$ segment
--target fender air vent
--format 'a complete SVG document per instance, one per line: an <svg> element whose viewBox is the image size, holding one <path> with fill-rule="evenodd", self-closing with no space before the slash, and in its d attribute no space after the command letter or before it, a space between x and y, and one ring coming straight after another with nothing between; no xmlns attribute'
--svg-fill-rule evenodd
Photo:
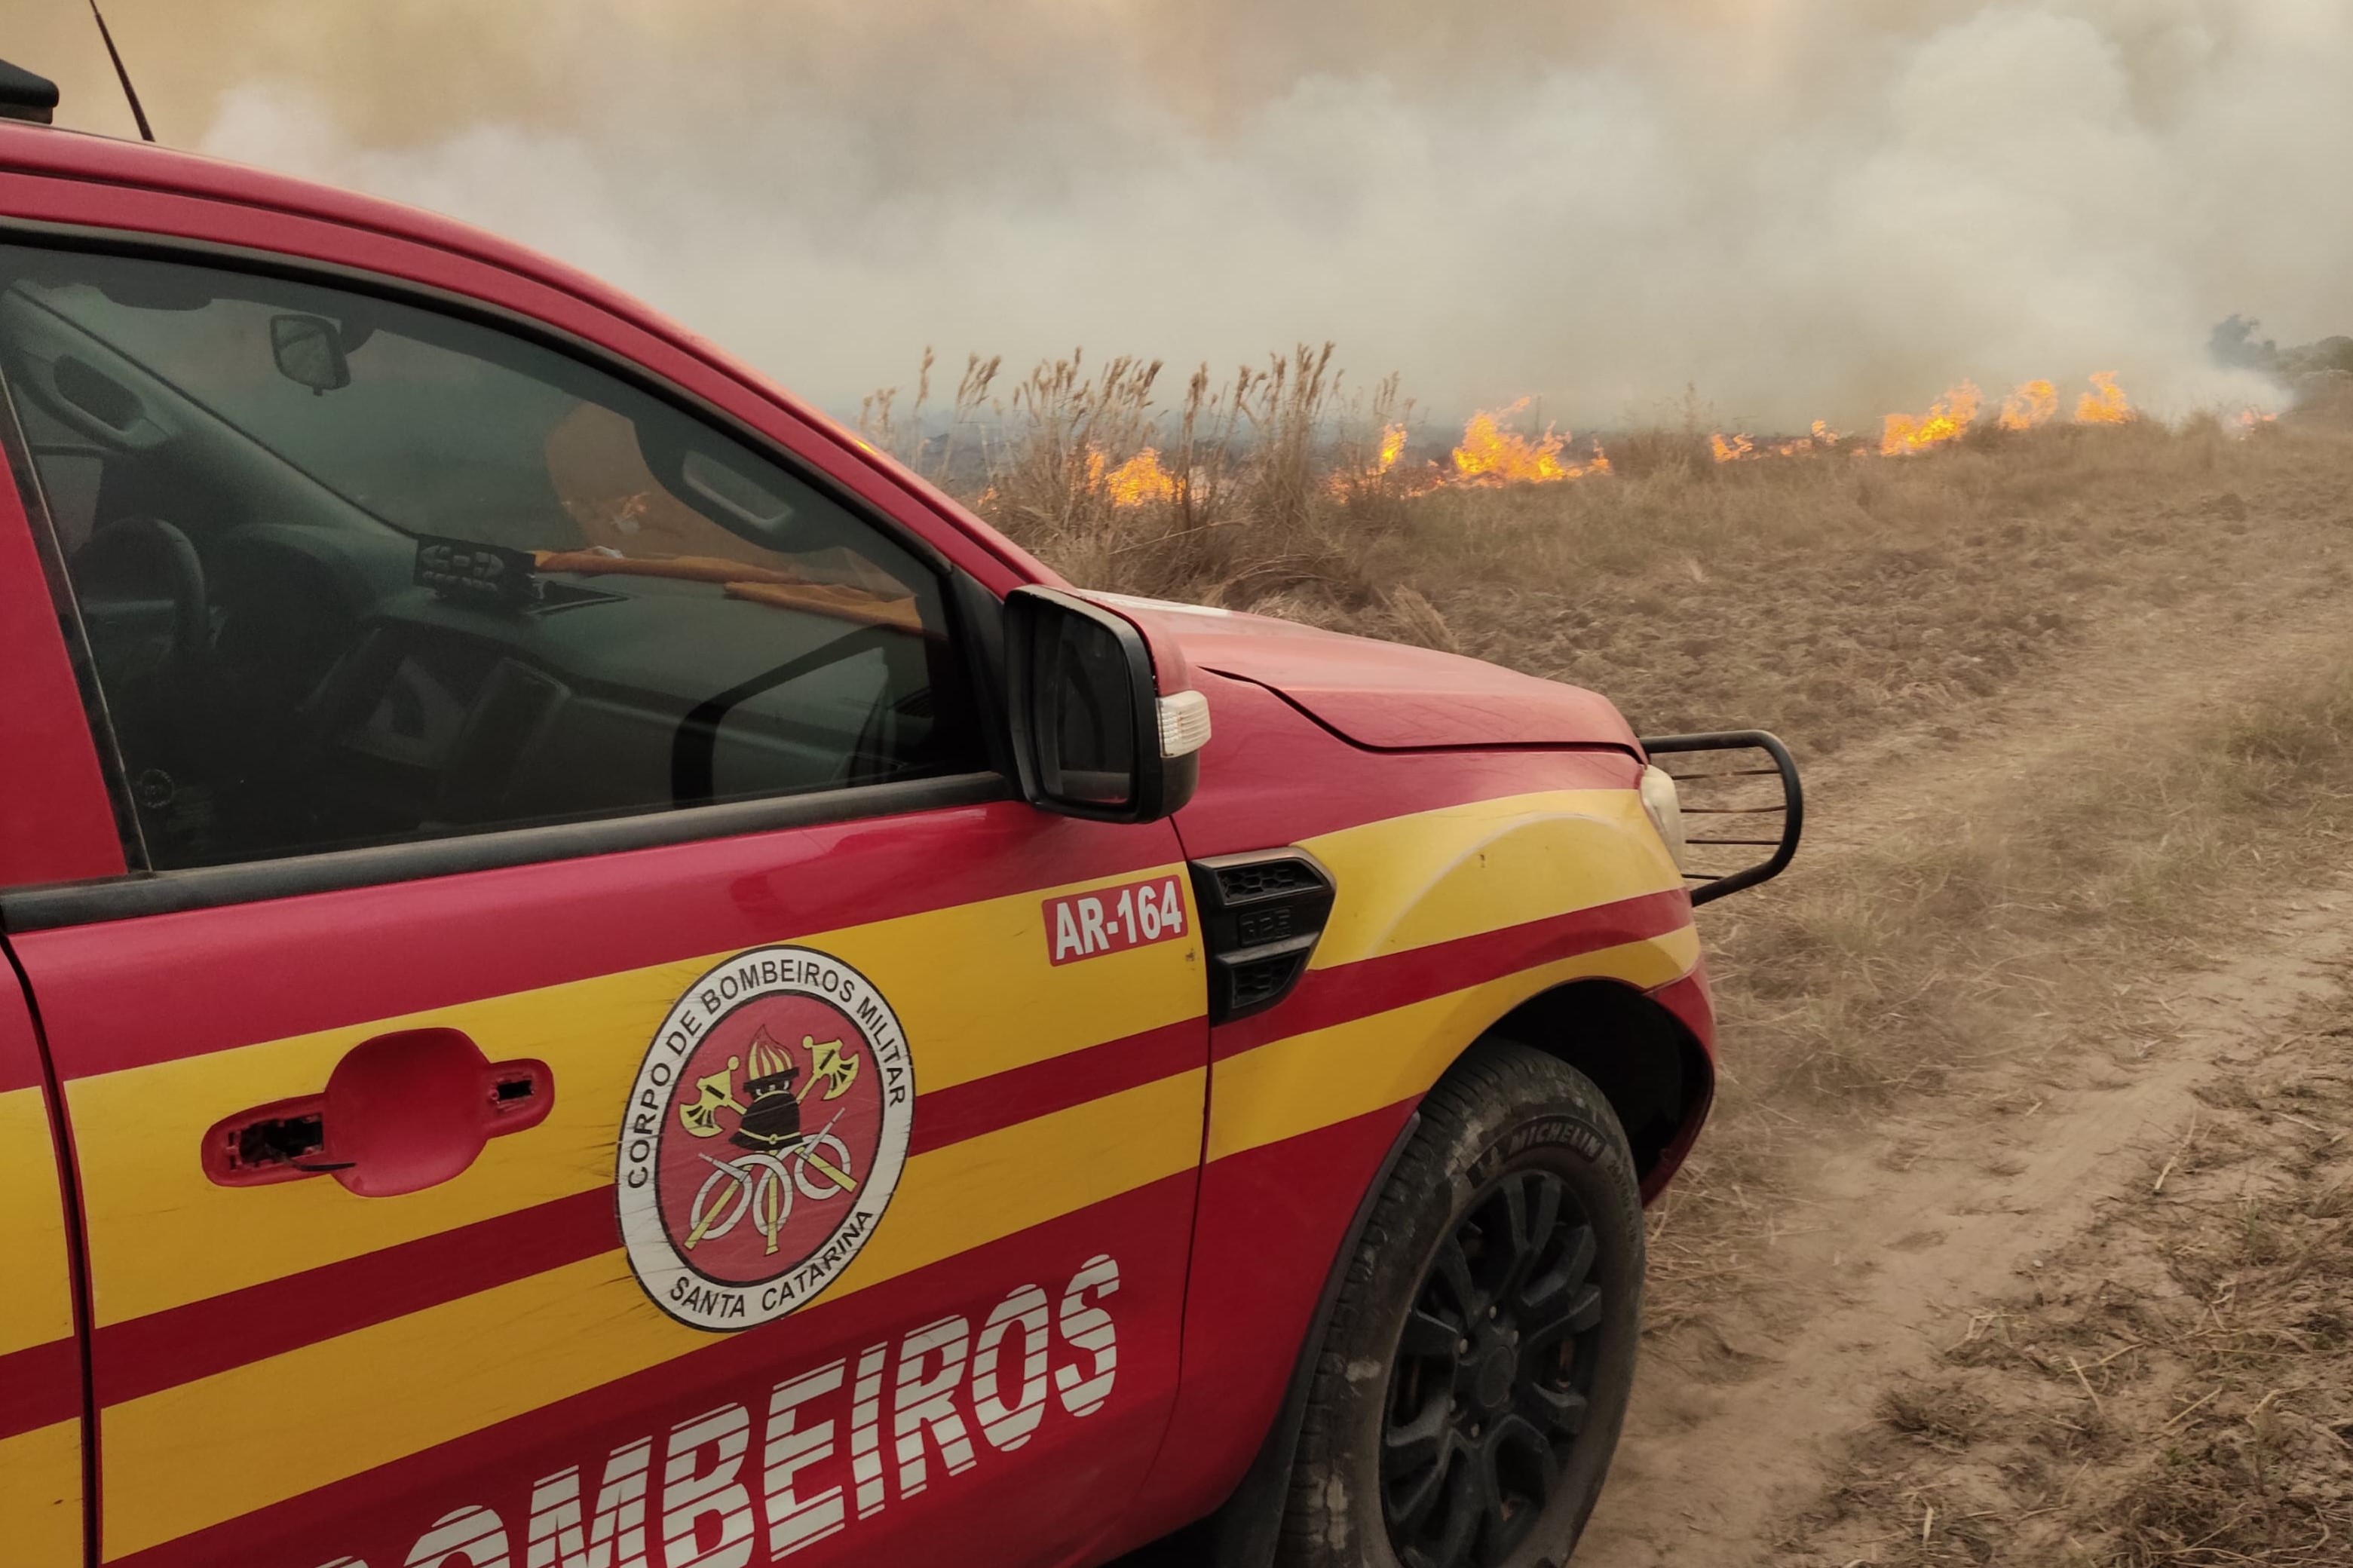
<svg viewBox="0 0 2353 1568"><path fill-rule="evenodd" d="M1289 994L1303 974L1332 908L1335 891L1330 874L1304 850L1285 848L1209 858L1191 862L1190 871L1202 920L1210 969L1209 1018L1213 1024L1229 1022L1272 1007Z"/></svg>

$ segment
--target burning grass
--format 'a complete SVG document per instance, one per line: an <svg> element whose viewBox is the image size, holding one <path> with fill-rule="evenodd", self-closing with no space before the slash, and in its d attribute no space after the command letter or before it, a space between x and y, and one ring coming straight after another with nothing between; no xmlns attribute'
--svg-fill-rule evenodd
<svg viewBox="0 0 2353 1568"><path fill-rule="evenodd" d="M1920 456L1887 461L1825 425L1789 441L1749 442L1752 460L1722 462L1696 407L1675 427L1622 431L1599 446L1547 427L1530 408L1513 404L1429 437L1394 377L1362 388L1345 382L1328 347L1298 350L1219 383L1200 370L1177 392L1156 363L1071 357L1009 383L996 361L970 361L945 413L932 411L929 360L912 401L879 393L865 409L866 433L1082 584L1273 614L1460 651L1606 691L1642 727L1659 730L1768 723L1815 758L1894 724L1965 708L2073 645L2099 616L2199 595L2284 526L2269 494L2336 483L2347 457L2339 432L2284 423L2247 433L2205 419L2176 431L2152 421L2089 426L2048 417L2028 429L1973 416L1964 435ZM2028 416L2060 393L2030 384ZM2342 578L2348 564L2326 559L2315 570Z"/></svg>

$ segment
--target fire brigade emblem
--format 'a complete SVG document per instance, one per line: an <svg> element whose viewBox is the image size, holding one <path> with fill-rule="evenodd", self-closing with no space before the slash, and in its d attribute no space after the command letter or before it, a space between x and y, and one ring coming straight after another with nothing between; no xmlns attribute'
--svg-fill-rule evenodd
<svg viewBox="0 0 2353 1568"><path fill-rule="evenodd" d="M881 1220L906 1156L914 1094L912 1060L895 1014L865 976L835 958L806 948L759 948L726 961L698 979L662 1021L638 1069L622 1126L616 1169L619 1225L633 1269L651 1298L672 1317L699 1328L733 1331L773 1321L811 1300L848 1266Z"/></svg>

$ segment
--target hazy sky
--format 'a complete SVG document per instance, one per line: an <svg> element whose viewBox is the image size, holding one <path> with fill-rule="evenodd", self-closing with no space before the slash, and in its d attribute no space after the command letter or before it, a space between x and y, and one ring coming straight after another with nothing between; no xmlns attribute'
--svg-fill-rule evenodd
<svg viewBox="0 0 2353 1568"><path fill-rule="evenodd" d="M2353 204L2338 199L2353 142L2353 6L2337 0L2073 0L1897 7L1879 0L108 0L110 19L164 140L441 208L603 273L837 409L881 382L908 383L923 345L1026 359L1072 347L1225 365L1304 340L1335 339L1356 376L1401 370L1409 391L1443 411L1532 394L1580 426L1654 414L1691 383L1727 424L1798 428L1818 415L1852 427L1970 375L1986 387L2116 369L2141 402L2171 411L2265 395L2203 358L2211 324L2243 310L2284 342L2353 330ZM61 79L67 124L129 131L82 0L9 0L8 57Z"/></svg>

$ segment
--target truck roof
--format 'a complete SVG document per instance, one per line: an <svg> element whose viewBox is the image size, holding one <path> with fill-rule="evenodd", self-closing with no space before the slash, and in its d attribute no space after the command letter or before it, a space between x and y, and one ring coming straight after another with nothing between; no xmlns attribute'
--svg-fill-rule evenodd
<svg viewBox="0 0 2353 1568"><path fill-rule="evenodd" d="M715 353L713 346L592 275L474 226L420 208L222 159L81 131L0 121L0 174L46 175L235 202L420 241L531 276L676 340L692 342L702 353Z"/></svg>
<svg viewBox="0 0 2353 1568"><path fill-rule="evenodd" d="M934 501L929 487L846 431L835 420L705 338L586 271L462 221L413 206L222 159L95 133L0 120L0 216L7 216L6 180L12 174L46 176L230 202L333 223L427 245L506 269L574 296L694 355L757 388L797 417L881 458ZM126 214L124 228L141 226Z"/></svg>

